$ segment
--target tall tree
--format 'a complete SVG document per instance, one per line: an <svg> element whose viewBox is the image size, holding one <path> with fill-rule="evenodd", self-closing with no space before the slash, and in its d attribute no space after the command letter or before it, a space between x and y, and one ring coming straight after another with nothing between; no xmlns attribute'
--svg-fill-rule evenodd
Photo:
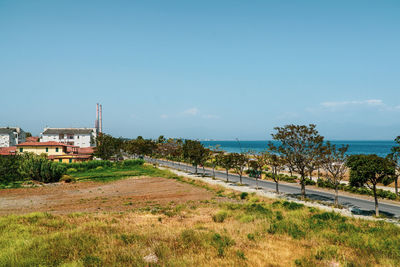
<svg viewBox="0 0 400 267"><path fill-rule="evenodd" d="M97 136L96 141L96 147L94 155L104 160L108 160L112 157L114 157L119 158L121 154L121 150L123 147L124 142L122 138L115 138L110 135L103 133L101 133Z"/></svg>
<svg viewBox="0 0 400 267"><path fill-rule="evenodd" d="M183 155L194 167L195 165L195 174L199 173L198 172L198 165L202 163L207 152L203 145L198 141L194 140L185 140L185 141L182 147Z"/></svg>
<svg viewBox="0 0 400 267"><path fill-rule="evenodd" d="M233 163L233 167L236 171L238 175L239 173L240 184L242 184L242 178L244 171L244 170L248 163L248 156L244 153L231 153L232 163Z"/></svg>
<svg viewBox="0 0 400 267"><path fill-rule="evenodd" d="M218 162L219 158L218 155L221 155L219 154L224 153L219 149L220 147L220 145L215 145L217 146L211 147L209 148L211 152L210 159L212 166L213 175L213 179L215 179L215 170L216 166L220 163Z"/></svg>
<svg viewBox="0 0 400 267"><path fill-rule="evenodd" d="M400 174L400 136L399 136L397 137L396 137L395 141L397 144L397 145L391 148L391 153L386 157L391 161L392 161L395 166L395 172L394 176L395 190L396 195L398 195L399 194L398 189L398 178Z"/></svg>
<svg viewBox="0 0 400 267"><path fill-rule="evenodd" d="M233 168L234 167L234 163L232 155L233 154L227 153L223 154L218 155L218 161L221 166L226 170L226 181L229 182L229 170Z"/></svg>
<svg viewBox="0 0 400 267"><path fill-rule="evenodd" d="M383 158L373 154L369 155L351 155L348 159L347 164L350 169L350 185L360 187L365 185L373 191L375 202L375 212L376 216L379 216L378 198L377 197L376 187L378 183L382 183L386 185L393 182L393 176L395 173L395 167L392 162L385 158Z"/></svg>
<svg viewBox="0 0 400 267"><path fill-rule="evenodd" d="M266 152L261 152L263 153L252 153L248 164L256 180L256 189L258 189L258 179L260 179L262 177L262 173L266 164Z"/></svg>
<svg viewBox="0 0 400 267"><path fill-rule="evenodd" d="M276 146L270 142L269 145L269 150L280 155L284 159L291 169L298 173L300 176L301 192L303 200L306 194L305 189L306 176L308 168L311 164L319 156L319 152L323 144L324 138L320 135L316 129L316 125L311 124L309 125L287 125L283 127L276 127L275 129L276 133L272 134L273 139L280 142L280 144Z"/></svg>
<svg viewBox="0 0 400 267"><path fill-rule="evenodd" d="M279 193L279 173L283 168L285 166L285 162L282 158L282 157L276 154L274 154L266 152L265 155L266 164L271 167L272 177L276 185L276 192Z"/></svg>
<svg viewBox="0 0 400 267"><path fill-rule="evenodd" d="M321 162L322 163L322 167L325 171L327 175L326 176L327 181L333 185L335 190L335 196L334 203L337 208L338 205L338 188L341 182L345 176L347 171L347 165L346 167L347 157L346 153L349 146L347 145L339 148L332 144L328 141L325 146L325 152Z"/></svg>

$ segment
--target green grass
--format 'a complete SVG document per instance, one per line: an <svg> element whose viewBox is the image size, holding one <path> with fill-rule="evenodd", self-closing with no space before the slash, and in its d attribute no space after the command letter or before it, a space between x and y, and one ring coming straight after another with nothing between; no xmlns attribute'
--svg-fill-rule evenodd
<svg viewBox="0 0 400 267"><path fill-rule="evenodd" d="M108 182L129 177L142 176L172 178L170 177L176 176L170 172L165 170L161 170L150 165L146 165L124 166L117 166L101 168L75 172L68 174L75 178L79 181L91 181Z"/></svg>

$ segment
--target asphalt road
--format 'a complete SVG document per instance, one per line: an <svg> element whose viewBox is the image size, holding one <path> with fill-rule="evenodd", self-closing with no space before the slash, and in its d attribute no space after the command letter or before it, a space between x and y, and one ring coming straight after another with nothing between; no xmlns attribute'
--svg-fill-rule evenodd
<svg viewBox="0 0 400 267"><path fill-rule="evenodd" d="M350 209L352 213L360 215L366 215L366 216L375 214L375 206L374 201L359 198L355 197L343 196L342 197L339 192L339 204ZM307 189L306 186L306 196L310 199L333 203L334 201L334 194L323 191ZM384 203L380 200L379 205L380 214L381 213L389 217L400 218L400 203L399 205ZM157 163L161 165L192 173L196 172L194 167L174 162L156 159ZM300 185L295 184L291 185L283 184L279 184L279 191L296 197L301 195ZM274 182L263 180L258 180L258 187L262 188L259 190L271 191L275 191L276 186ZM256 180L243 175L242 182L252 187L256 187ZM226 180L226 173L218 171L215 171L215 176L217 179ZM239 175L229 174L228 177L230 182L239 182ZM212 176L212 170L205 169L205 174L208 176ZM203 172L202 168L199 168L197 173L202 174ZM155 161L153 159L149 160L147 161Z"/></svg>

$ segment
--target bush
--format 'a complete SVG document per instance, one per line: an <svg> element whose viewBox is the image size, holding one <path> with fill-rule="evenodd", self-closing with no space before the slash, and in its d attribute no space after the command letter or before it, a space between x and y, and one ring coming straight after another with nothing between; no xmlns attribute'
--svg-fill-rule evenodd
<svg viewBox="0 0 400 267"><path fill-rule="evenodd" d="M60 180L62 182L68 183L76 181L75 180L75 178L69 175L63 175Z"/></svg>
<svg viewBox="0 0 400 267"><path fill-rule="evenodd" d="M246 192L242 192L240 195L240 197L242 200L247 198L248 197L248 193Z"/></svg>
<svg viewBox="0 0 400 267"><path fill-rule="evenodd" d="M21 180L19 168L20 167L21 157L18 155L12 155L8 156L0 156L0 183L7 183L19 180Z"/></svg>
<svg viewBox="0 0 400 267"><path fill-rule="evenodd" d="M225 211L220 211L218 212L212 216L213 221L216 222L222 223L227 217L228 215L229 214Z"/></svg>
<svg viewBox="0 0 400 267"><path fill-rule="evenodd" d="M282 206L289 210L295 210L300 209L304 207L304 205L300 203L292 202L284 201L282 205L284 205Z"/></svg>
<svg viewBox="0 0 400 267"><path fill-rule="evenodd" d="M70 174L71 173L76 173L77 171L77 169L73 168L68 168L66 172L66 173Z"/></svg>
<svg viewBox="0 0 400 267"><path fill-rule="evenodd" d="M59 181L62 176L66 173L66 166L60 163L49 161L47 158L29 153L22 155L19 168L19 171L22 177L25 178L47 183L51 182L55 182Z"/></svg>

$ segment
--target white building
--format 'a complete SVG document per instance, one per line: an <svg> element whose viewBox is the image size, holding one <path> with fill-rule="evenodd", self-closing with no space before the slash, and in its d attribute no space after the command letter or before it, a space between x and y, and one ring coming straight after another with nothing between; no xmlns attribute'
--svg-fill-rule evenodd
<svg viewBox="0 0 400 267"><path fill-rule="evenodd" d="M26 134L21 128L17 127L1 127L0 130L0 147L6 147L15 146L20 143L25 142L26 138Z"/></svg>
<svg viewBox="0 0 400 267"><path fill-rule="evenodd" d="M68 145L72 145L77 146L82 148L87 147L91 147L95 146L95 142L97 134L96 128L45 128L40 138L40 142L46 142L53 141L67 144Z"/></svg>

